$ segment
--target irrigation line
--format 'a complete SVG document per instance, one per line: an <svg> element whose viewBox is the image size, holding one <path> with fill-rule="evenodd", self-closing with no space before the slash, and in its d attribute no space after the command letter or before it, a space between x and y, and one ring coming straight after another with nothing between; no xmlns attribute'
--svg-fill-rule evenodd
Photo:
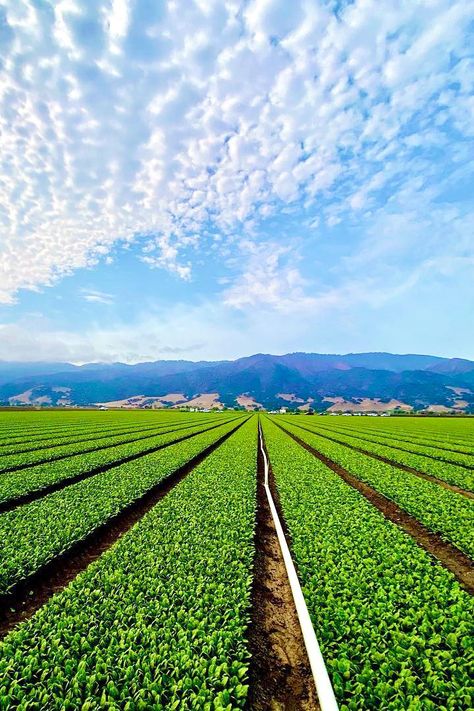
<svg viewBox="0 0 474 711"><path fill-rule="evenodd" d="M321 711L338 711L338 707L330 679L306 604L292 558L278 514L269 485L269 467L268 460L263 443L262 434L259 427L259 442L264 461L264 486L275 527L293 597L301 629L316 688Z"/></svg>

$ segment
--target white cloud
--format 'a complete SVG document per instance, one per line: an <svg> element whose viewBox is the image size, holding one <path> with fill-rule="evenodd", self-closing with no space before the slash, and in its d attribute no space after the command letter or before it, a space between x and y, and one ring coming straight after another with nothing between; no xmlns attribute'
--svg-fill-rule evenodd
<svg viewBox="0 0 474 711"><path fill-rule="evenodd" d="M245 309L249 307L270 308L282 313L303 312L316 306L316 300L305 294L306 281L301 274L291 255L291 248L280 246L276 243L269 242L257 244L249 241L241 245L242 256L244 263L243 271L236 278L231 286L223 292L224 304L239 309Z"/></svg>
<svg viewBox="0 0 474 711"><path fill-rule="evenodd" d="M82 298L86 301L92 303L100 303L106 305L110 305L114 303L114 297L110 294L94 289L81 289L80 293Z"/></svg>
<svg viewBox="0 0 474 711"><path fill-rule="evenodd" d="M472 64L469 58L472 7L463 0L386 1L382 13L376 0L358 0L341 8L337 18L323 0L271 0L150 3L144 0L66 0L48 5L27 0L8 0L0 30L0 136L0 301L10 303L19 288L36 289L107 257L116 241L135 239L146 247L142 258L153 267L165 268L188 280L191 274L190 237L197 253L209 225L222 236L221 250L233 249L235 231L251 233L260 219L300 200L333 226L369 210L386 210L387 196L393 195L402 209L403 184L423 174L432 184L449 175L468 154L463 139L472 132ZM259 302L283 310L312 303L297 267L279 267L281 243L275 248L276 260L247 265L239 282L225 292L228 302L239 308ZM430 215L434 204L428 193L423 203Z"/></svg>

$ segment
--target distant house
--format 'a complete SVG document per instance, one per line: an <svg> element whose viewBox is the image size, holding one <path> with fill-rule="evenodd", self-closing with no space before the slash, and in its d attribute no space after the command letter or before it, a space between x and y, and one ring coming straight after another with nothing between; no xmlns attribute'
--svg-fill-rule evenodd
<svg viewBox="0 0 474 711"><path fill-rule="evenodd" d="M286 414L288 409L287 407L281 407L279 411L280 414Z"/></svg>

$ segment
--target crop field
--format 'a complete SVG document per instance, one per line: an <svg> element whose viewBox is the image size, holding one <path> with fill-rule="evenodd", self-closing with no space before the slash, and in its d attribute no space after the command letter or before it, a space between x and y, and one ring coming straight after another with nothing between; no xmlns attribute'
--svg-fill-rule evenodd
<svg viewBox="0 0 474 711"><path fill-rule="evenodd" d="M355 710L360 709L460 710L474 708L474 419L270 415L232 411L220 412L47 410L0 412L0 709L42 710L241 709ZM294 582L280 538L285 537L296 573ZM322 655L317 658L309 640L313 634ZM310 631L305 627L301 606L309 616Z"/></svg>

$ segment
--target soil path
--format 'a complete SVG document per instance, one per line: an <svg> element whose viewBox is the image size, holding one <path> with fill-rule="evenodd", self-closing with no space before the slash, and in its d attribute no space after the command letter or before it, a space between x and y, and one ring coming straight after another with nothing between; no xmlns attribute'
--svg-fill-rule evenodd
<svg viewBox="0 0 474 711"><path fill-rule="evenodd" d="M338 475L348 484L358 491L388 519L397 525L410 535L423 548L453 573L458 580L469 593L474 594L474 567L473 562L467 555L451 544L442 540L440 536L430 531L416 519L382 494L360 480L345 469L306 443L297 436L280 425L275 423L283 431L307 451L317 458Z"/></svg>
<svg viewBox="0 0 474 711"><path fill-rule="evenodd" d="M4 636L18 624L30 617L56 593L65 588L73 579L106 551L117 541L187 475L238 429L242 426L245 420L240 420L236 426L181 467L146 492L142 497L131 504L60 556L55 558L36 573L20 583L8 595L0 596L0 637Z"/></svg>
<svg viewBox="0 0 474 711"><path fill-rule="evenodd" d="M301 630L275 528L264 487L264 462L259 446L258 457L257 504L256 552L252 596L251 624L249 630L249 646L252 657L250 668L250 687L247 708L252 711L313 711L320 709Z"/></svg>

